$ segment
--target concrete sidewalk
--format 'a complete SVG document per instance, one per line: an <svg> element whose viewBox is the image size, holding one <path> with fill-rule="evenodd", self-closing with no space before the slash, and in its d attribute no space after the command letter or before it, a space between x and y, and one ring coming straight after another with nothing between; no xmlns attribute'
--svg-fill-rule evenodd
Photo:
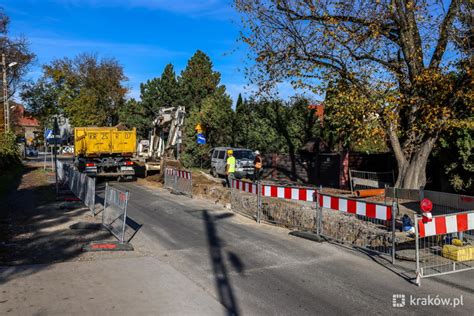
<svg viewBox="0 0 474 316"><path fill-rule="evenodd" d="M221 315L226 313L224 307L208 293L169 265L155 258L148 257L102 260L83 262L71 262L48 265L37 265L0 268L0 315L66 315L107 315L111 314L132 315L156 314L165 315Z"/></svg>

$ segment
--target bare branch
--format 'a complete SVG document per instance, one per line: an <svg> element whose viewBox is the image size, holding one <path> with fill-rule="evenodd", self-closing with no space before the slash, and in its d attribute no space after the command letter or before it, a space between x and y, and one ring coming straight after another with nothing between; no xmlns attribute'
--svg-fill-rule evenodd
<svg viewBox="0 0 474 316"><path fill-rule="evenodd" d="M452 29L454 20L456 16L459 11L460 6L458 0L452 0L451 4L445 17L442 23L441 22L439 37L436 47L431 59L429 67L431 69L439 67L441 61L446 49L448 41L449 35Z"/></svg>

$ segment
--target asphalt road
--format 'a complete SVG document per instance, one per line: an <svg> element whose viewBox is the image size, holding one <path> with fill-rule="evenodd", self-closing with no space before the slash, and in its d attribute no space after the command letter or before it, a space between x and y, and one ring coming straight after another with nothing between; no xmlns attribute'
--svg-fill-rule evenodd
<svg viewBox="0 0 474 316"><path fill-rule="evenodd" d="M131 242L137 247L146 249L150 254L170 264L187 278L209 293L226 308L229 314L265 315L356 314L417 314L421 313L474 315L474 309L474 271L460 273L457 277L469 280L468 287L457 288L431 279L424 280L420 288L387 267L380 258L375 258L328 243L317 243L288 235L288 230L263 224L259 225L250 220L225 210L206 201L171 194L164 190L142 187L134 183L113 183L116 187L128 190L131 194L128 211L128 216L141 227ZM441 298L463 298L463 306L411 306L411 297L427 299L428 295ZM392 307L393 294L405 294L405 307ZM99 185L98 191L103 197L103 185Z"/></svg>

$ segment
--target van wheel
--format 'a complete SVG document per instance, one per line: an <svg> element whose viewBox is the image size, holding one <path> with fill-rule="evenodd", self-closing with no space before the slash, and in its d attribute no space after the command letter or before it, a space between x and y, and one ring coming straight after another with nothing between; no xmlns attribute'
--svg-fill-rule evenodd
<svg viewBox="0 0 474 316"><path fill-rule="evenodd" d="M219 177L218 176L214 168L211 168L211 175L215 178Z"/></svg>

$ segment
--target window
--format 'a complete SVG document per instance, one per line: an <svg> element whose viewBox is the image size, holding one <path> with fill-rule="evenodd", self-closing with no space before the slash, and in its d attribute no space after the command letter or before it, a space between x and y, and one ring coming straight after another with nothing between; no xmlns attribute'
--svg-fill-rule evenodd
<svg viewBox="0 0 474 316"><path fill-rule="evenodd" d="M218 158L219 159L224 159L225 153L225 151L219 151Z"/></svg>
<svg viewBox="0 0 474 316"><path fill-rule="evenodd" d="M255 157L253 152L249 150L237 150L235 151L234 152L234 157L239 160L242 159L254 160Z"/></svg>
<svg viewBox="0 0 474 316"><path fill-rule="evenodd" d="M218 151L216 150L214 150L212 156L212 158L217 158L218 154Z"/></svg>

